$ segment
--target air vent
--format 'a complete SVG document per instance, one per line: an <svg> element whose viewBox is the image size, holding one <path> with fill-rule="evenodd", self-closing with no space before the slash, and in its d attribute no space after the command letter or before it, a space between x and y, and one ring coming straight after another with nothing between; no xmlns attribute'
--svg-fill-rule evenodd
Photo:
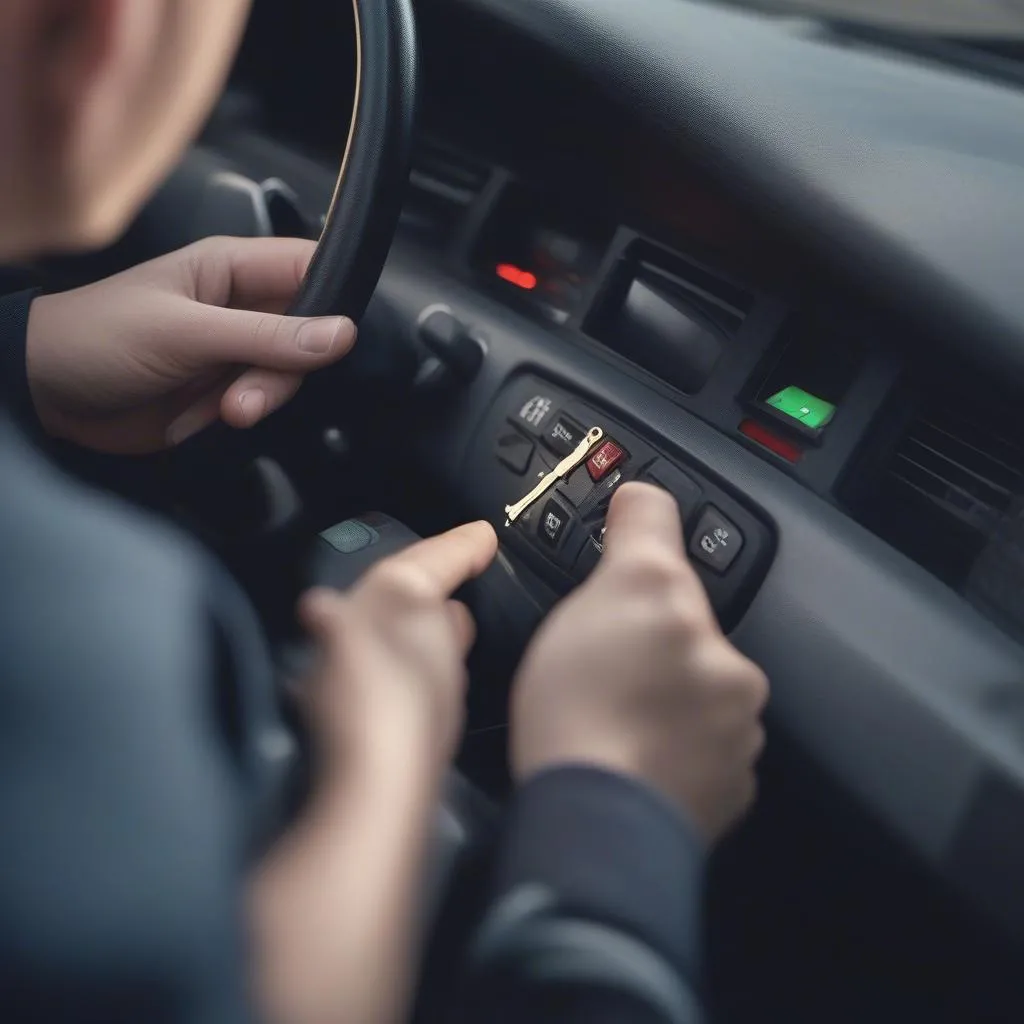
<svg viewBox="0 0 1024 1024"><path fill-rule="evenodd" d="M487 184L492 170L487 166L434 141L421 140L415 150L410 174L408 195L400 223L407 236L431 248L443 249L452 241L466 212Z"/></svg>
<svg viewBox="0 0 1024 1024"><path fill-rule="evenodd" d="M864 524L957 589L963 589L979 555L1004 528L1008 518L1016 515L1024 494L1024 447L1011 410L992 403L965 403L962 398L926 401L879 472L861 489L860 499L851 503Z"/></svg>

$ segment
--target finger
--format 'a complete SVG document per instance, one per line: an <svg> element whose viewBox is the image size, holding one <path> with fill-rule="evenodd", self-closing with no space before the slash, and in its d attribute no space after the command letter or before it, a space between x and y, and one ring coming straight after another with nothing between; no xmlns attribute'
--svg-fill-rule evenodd
<svg viewBox="0 0 1024 1024"><path fill-rule="evenodd" d="M454 628L457 641L463 656L469 653L475 642L477 631L475 621L469 609L464 603L454 600L449 600L446 607Z"/></svg>
<svg viewBox="0 0 1024 1024"><path fill-rule="evenodd" d="M489 523L481 521L465 525L433 538L419 542L391 559L393 568L414 570L420 574L437 597L447 597L465 583L484 572L496 556L498 544L496 533Z"/></svg>
<svg viewBox="0 0 1024 1024"><path fill-rule="evenodd" d="M316 246L315 242L303 239L273 238L235 238L217 237L203 240L188 248L189 263L194 276L194 293L199 301L212 306L276 312L283 311L296 295Z"/></svg>
<svg viewBox="0 0 1024 1024"><path fill-rule="evenodd" d="M303 594L297 606L297 618L300 624L314 639L329 640L336 635L347 604L345 596L338 592L324 587L317 587Z"/></svg>
<svg viewBox="0 0 1024 1024"><path fill-rule="evenodd" d="M667 491L649 484L627 483L618 490L612 499L607 517L604 561L628 556L630 549L639 542L664 548L667 555L679 556L683 554L683 541L680 512L677 502Z"/></svg>
<svg viewBox="0 0 1024 1024"><path fill-rule="evenodd" d="M302 375L277 371L254 369L245 372L224 391L220 406L220 417L230 426L242 429L250 428L291 400L299 389L303 379Z"/></svg>
<svg viewBox="0 0 1024 1024"><path fill-rule="evenodd" d="M182 356L195 365L234 364L288 372L306 373L331 364L349 352L356 341L356 327L350 319L342 317L302 318L190 303L188 317L182 317L176 335Z"/></svg>
<svg viewBox="0 0 1024 1024"><path fill-rule="evenodd" d="M219 419L220 415L222 388L217 388L200 398L170 423L166 432L166 443L169 448L180 444L211 425Z"/></svg>

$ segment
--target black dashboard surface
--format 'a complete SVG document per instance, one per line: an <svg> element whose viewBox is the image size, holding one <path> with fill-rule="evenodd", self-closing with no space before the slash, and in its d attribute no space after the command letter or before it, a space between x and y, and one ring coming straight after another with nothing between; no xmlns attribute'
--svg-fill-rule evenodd
<svg viewBox="0 0 1024 1024"><path fill-rule="evenodd" d="M841 38L807 23L782 24L775 20L687 0L448 0L465 9L484 13L554 53L642 118L679 149L756 204L874 294L890 299L951 349L970 348L971 358L1024 387L1024 292L1019 279L1024 260L1024 92L922 60L892 60L867 48L844 46Z"/></svg>
<svg viewBox="0 0 1024 1024"><path fill-rule="evenodd" d="M593 113L586 128L557 76L544 80L549 107L566 106L568 129L532 139L533 151L521 155L536 180L545 159L579 146L593 165L588 187L636 161L635 138L619 130L630 120L646 126L642 169L661 159L662 181L698 168L704 182L759 218L756 246L729 215L681 223L695 209L706 214L721 205L692 200L689 213L667 192L663 243L682 247L681 235L730 236L729 257L757 252L765 272L751 283L760 296L732 354L733 378L721 369L698 398L682 397L612 361L599 347L508 307L466 270L465 236L440 256L399 237L378 294L413 334L425 309L442 303L487 340L488 357L479 376L419 438L422 459L436 464L459 508L500 522L496 503L474 486L467 467L474 438L509 382L528 372L568 389L681 462L699 466L762 509L779 538L772 568L733 636L743 650L764 665L773 681L772 718L940 877L1024 935L1024 894L1019 875L1024 797L1024 650L948 587L853 520L829 491L866 430L866 414L808 458L802 478L757 454L723 426L723 416L738 416L737 389L784 314L771 280L793 240L848 284L854 307L867 295L901 319L876 338L898 364L903 322L914 324L931 361L948 377L960 363L976 364L1012 394L1024 386L1024 291L1016 282L1024 257L1024 136L1024 92L923 61L847 44L821 27L790 25L684 0L420 0L427 68L460 58L432 48L439 38L456 35L469 70L440 105L442 129L457 121L458 92L508 44L524 45L591 83ZM331 160L308 159L252 133L230 144L236 167L257 178L280 172L320 213L333 181ZM490 177L459 232L471 235L512 175L506 166ZM478 155L491 164L482 139L503 136L525 147L523 132L504 118L508 108L492 111L490 132L479 126ZM881 351L859 385L882 395L896 377ZM630 225L629 200L611 188L602 216ZM489 84L515 107L514 79ZM521 62L524 83L542 74L541 62ZM324 152L329 129L308 149ZM794 261L798 275L815 267ZM777 229L765 245L764 225Z"/></svg>

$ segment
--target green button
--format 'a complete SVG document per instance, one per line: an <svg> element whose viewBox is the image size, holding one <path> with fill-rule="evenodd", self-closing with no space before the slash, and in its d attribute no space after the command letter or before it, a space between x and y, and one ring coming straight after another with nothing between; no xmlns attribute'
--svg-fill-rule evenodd
<svg viewBox="0 0 1024 1024"><path fill-rule="evenodd" d="M376 530L357 520L347 520L332 527L320 534L321 538L341 554L352 554L371 546L379 541L379 535Z"/></svg>
<svg viewBox="0 0 1024 1024"><path fill-rule="evenodd" d="M789 386L768 399L767 404L812 429L820 429L831 423L836 411L836 405L817 397L796 386Z"/></svg>

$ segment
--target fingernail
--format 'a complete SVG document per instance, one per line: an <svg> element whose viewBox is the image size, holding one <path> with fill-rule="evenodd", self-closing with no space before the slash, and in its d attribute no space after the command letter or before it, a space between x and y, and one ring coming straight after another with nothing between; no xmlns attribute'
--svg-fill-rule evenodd
<svg viewBox="0 0 1024 1024"><path fill-rule="evenodd" d="M166 435L168 446L173 447L182 443L205 428L212 420L208 413L203 410L192 409L183 414L169 426Z"/></svg>
<svg viewBox="0 0 1024 1024"><path fill-rule="evenodd" d="M243 420L246 425L252 425L261 420L266 410L267 400L265 392L260 388L252 388L242 393L237 400L242 413Z"/></svg>
<svg viewBox="0 0 1024 1024"><path fill-rule="evenodd" d="M329 355L346 336L354 336L354 324L348 318L326 318L308 322L301 327L297 336L297 344L300 351L313 355Z"/></svg>

